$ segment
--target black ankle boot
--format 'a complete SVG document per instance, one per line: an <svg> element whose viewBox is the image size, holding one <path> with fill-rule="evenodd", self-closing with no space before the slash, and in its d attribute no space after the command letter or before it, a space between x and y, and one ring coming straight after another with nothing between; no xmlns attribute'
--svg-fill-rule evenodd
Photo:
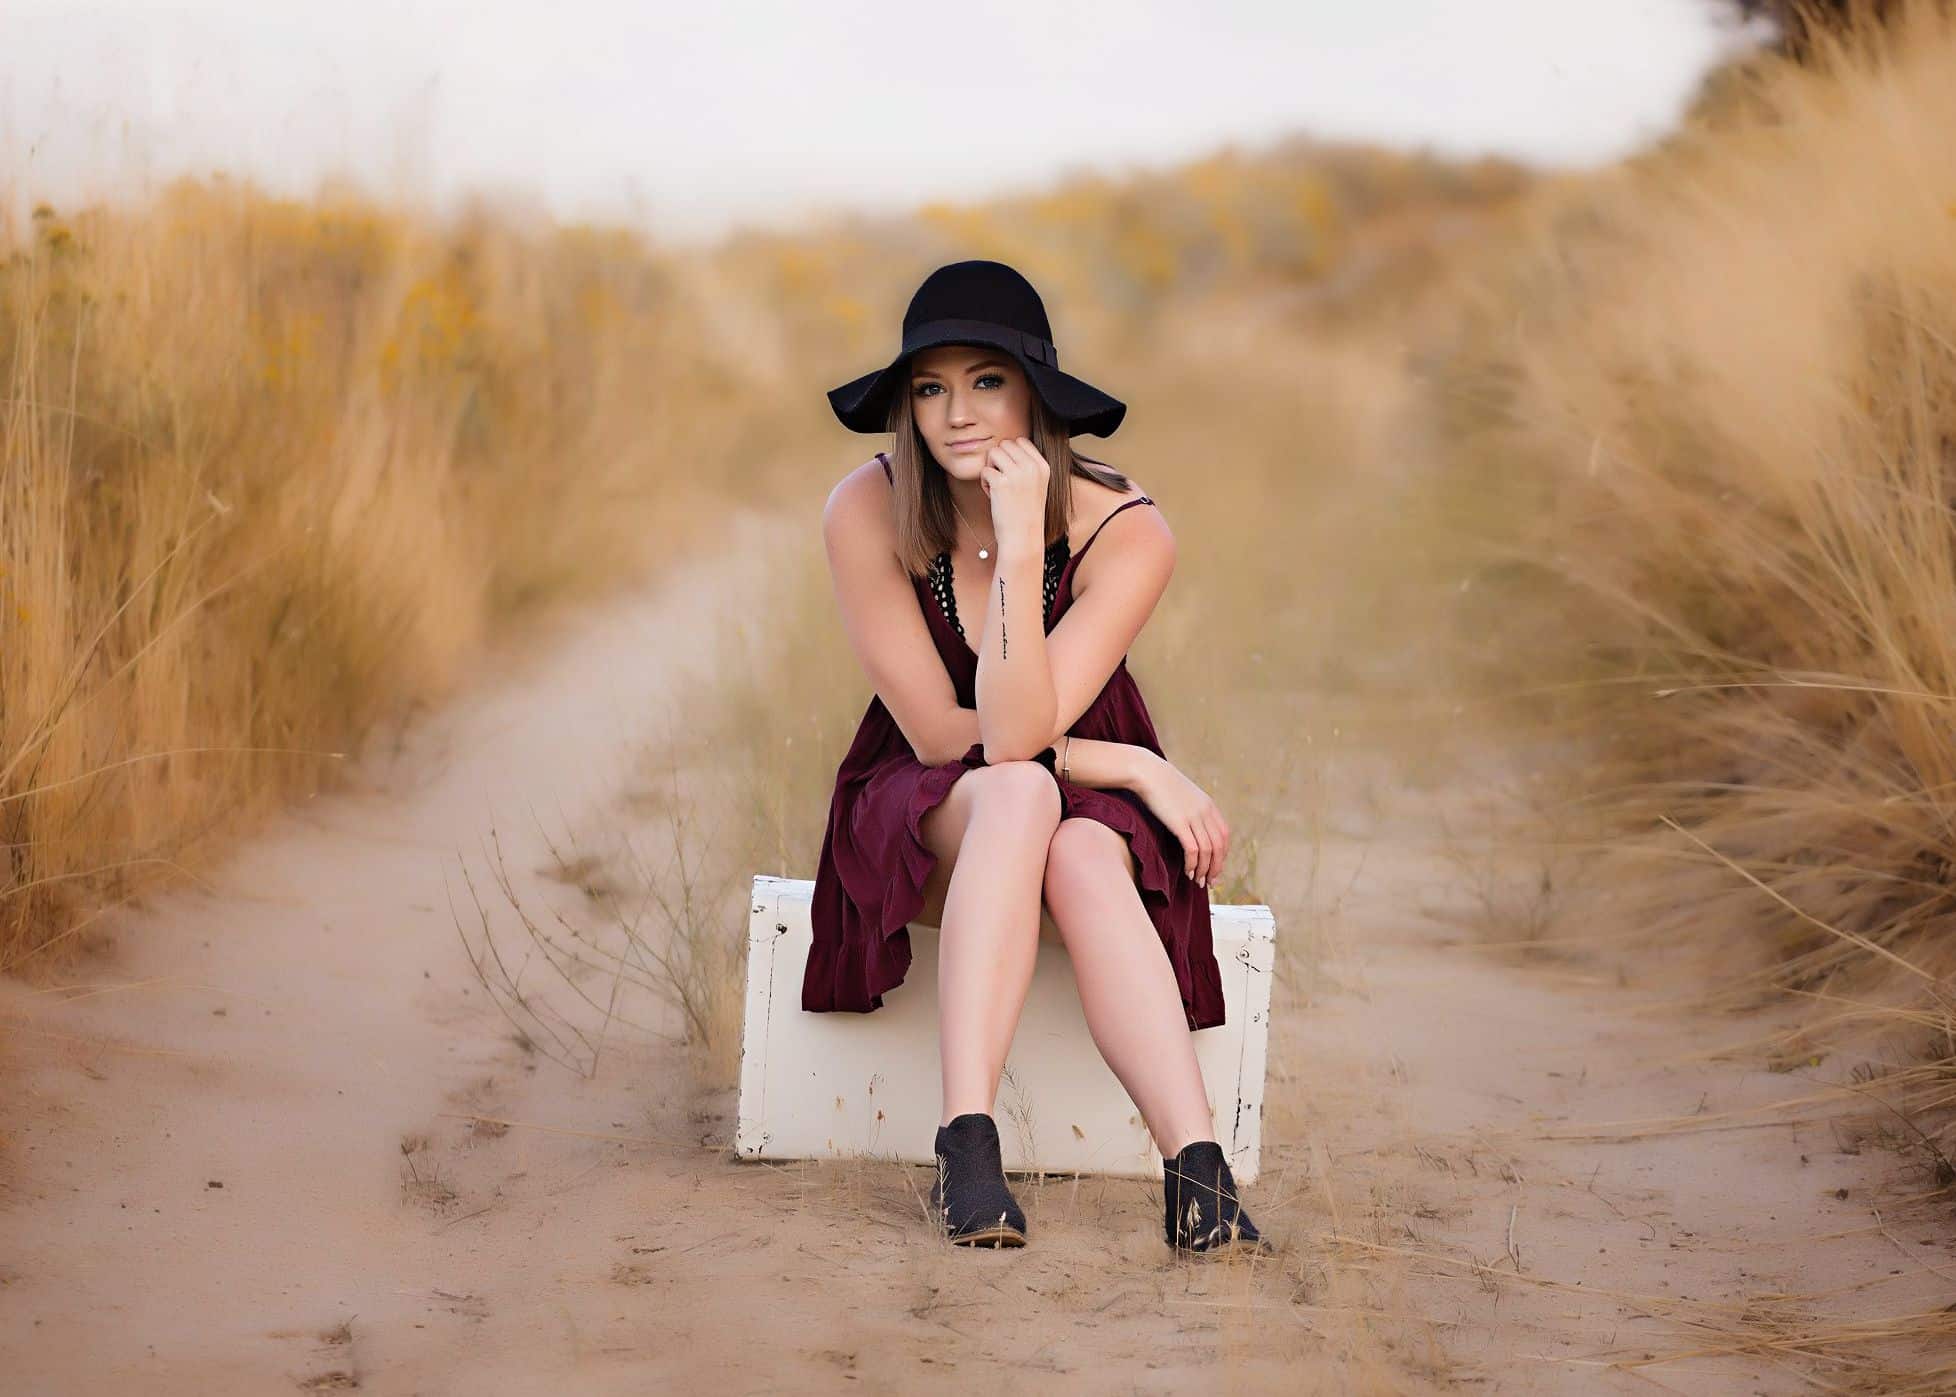
<svg viewBox="0 0 1956 1397"><path fill-rule="evenodd" d="M1275 1249L1259 1232L1238 1200L1235 1182L1220 1143L1213 1141L1196 1141L1186 1146L1172 1159L1164 1162L1164 1211L1165 1241L1178 1252L1205 1253L1234 1250L1270 1252Z"/></svg>
<svg viewBox="0 0 1956 1397"><path fill-rule="evenodd" d="M966 1112L936 1130L935 1145L938 1175L932 1186L930 1200L932 1212L953 1244L998 1247L1026 1246L1027 1220L1006 1184L997 1126L989 1114Z"/></svg>

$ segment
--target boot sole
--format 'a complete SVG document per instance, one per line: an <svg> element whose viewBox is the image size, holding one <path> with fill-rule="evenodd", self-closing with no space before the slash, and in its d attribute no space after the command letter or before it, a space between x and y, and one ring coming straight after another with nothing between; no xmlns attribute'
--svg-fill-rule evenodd
<svg viewBox="0 0 1956 1397"><path fill-rule="evenodd" d="M1177 1255L1192 1258L1212 1258L1225 1255L1236 1256L1252 1254L1269 1256L1277 1254L1275 1246L1265 1239L1250 1240L1235 1239L1224 1241L1205 1249L1197 1249L1178 1246L1173 1248Z"/></svg>
<svg viewBox="0 0 1956 1397"><path fill-rule="evenodd" d="M1016 1229L1008 1227L994 1227L949 1238L954 1245L969 1246L986 1246L996 1248L1011 1248L1024 1247L1027 1243L1026 1235Z"/></svg>

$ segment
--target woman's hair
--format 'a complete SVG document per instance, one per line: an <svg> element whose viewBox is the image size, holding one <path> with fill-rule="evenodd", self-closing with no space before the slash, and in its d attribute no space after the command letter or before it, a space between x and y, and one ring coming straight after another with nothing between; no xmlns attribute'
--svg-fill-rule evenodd
<svg viewBox="0 0 1956 1397"><path fill-rule="evenodd" d="M889 429L894 436L891 451L897 555L911 576L924 576L936 556L953 545L957 518L944 473L921 438L915 425L910 392L893 393ZM1133 487L1130 479L1118 469L1072 450L1070 437L1034 388L1030 394L1031 440L1051 467L1045 513L1044 542L1049 547L1067 532L1070 477L1076 474L1123 493Z"/></svg>

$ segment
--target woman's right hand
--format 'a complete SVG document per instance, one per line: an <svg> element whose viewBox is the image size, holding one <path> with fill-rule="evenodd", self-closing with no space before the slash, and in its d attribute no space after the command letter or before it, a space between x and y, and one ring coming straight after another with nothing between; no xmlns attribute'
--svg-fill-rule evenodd
<svg viewBox="0 0 1956 1397"><path fill-rule="evenodd" d="M1046 505L1051 467L1029 436L1003 439L990 445L981 478L989 503L994 534L1001 557L1022 547L1034 556L1043 555Z"/></svg>
<svg viewBox="0 0 1956 1397"><path fill-rule="evenodd" d="M1182 845L1185 873L1203 886L1212 887L1218 879L1228 849L1230 837L1228 826L1215 802L1175 766L1159 756L1145 768L1143 778L1134 790Z"/></svg>

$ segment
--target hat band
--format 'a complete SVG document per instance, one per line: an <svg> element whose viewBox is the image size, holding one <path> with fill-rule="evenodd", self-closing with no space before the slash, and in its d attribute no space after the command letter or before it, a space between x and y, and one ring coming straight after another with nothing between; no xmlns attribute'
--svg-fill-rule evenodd
<svg viewBox="0 0 1956 1397"><path fill-rule="evenodd" d="M1051 341L1012 327L989 321L961 319L939 319L920 324L904 333L902 353L907 354L917 349L951 341L975 339L1017 349L1025 358L1058 369L1057 348Z"/></svg>

